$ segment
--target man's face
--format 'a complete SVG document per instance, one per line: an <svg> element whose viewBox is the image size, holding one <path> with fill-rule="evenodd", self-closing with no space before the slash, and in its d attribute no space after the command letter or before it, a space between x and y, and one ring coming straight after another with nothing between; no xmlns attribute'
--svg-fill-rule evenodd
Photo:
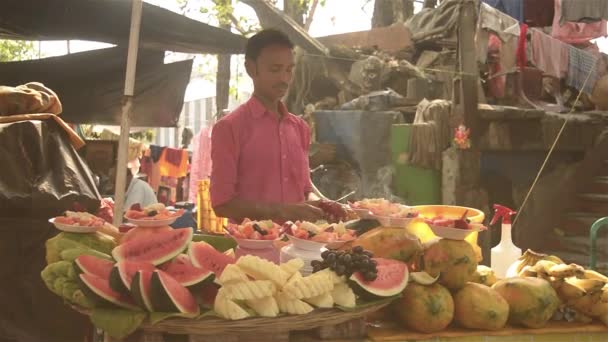
<svg viewBox="0 0 608 342"><path fill-rule="evenodd" d="M294 59L293 50L287 47L276 45L264 47L256 60L247 60L246 65L248 73L253 81L256 92L257 92L271 100L279 100L286 94L293 77Z"/></svg>

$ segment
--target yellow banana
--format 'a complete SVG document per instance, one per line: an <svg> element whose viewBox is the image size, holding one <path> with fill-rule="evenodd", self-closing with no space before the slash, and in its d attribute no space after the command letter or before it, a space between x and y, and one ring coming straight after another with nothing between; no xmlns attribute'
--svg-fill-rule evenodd
<svg viewBox="0 0 608 342"><path fill-rule="evenodd" d="M582 288L578 286L567 281L562 281L560 287L556 291L558 295L563 302L566 302L579 299L586 295L587 292Z"/></svg>
<svg viewBox="0 0 608 342"><path fill-rule="evenodd" d="M581 279L573 277L569 278L566 278L566 283L568 283L579 287L583 289L589 293L601 292L606 283L603 281L595 279Z"/></svg>
<svg viewBox="0 0 608 342"><path fill-rule="evenodd" d="M545 274L543 275L548 275L551 268L557 265L557 264L551 261L545 260L539 260L534 266L535 271L540 274L541 273Z"/></svg>
<svg viewBox="0 0 608 342"><path fill-rule="evenodd" d="M561 278L567 278L575 276L580 276L584 275L585 269L579 265L573 264L556 264L548 269L547 272L550 276Z"/></svg>
<svg viewBox="0 0 608 342"><path fill-rule="evenodd" d="M559 291L559 290L562 286L564 284L565 280L561 278L550 277L549 280L549 281L551 285L554 289L555 291Z"/></svg>
<svg viewBox="0 0 608 342"><path fill-rule="evenodd" d="M532 266L526 266L522 268L518 275L520 277L536 277L537 273L534 267Z"/></svg>
<svg viewBox="0 0 608 342"><path fill-rule="evenodd" d="M607 283L608 283L608 277L600 273L593 270L585 270L583 276L583 278L588 279L594 279L601 280Z"/></svg>

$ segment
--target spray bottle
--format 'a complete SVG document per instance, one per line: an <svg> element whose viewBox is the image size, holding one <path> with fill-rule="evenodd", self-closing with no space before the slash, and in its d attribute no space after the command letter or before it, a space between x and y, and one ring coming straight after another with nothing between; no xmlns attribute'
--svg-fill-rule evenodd
<svg viewBox="0 0 608 342"><path fill-rule="evenodd" d="M517 213L516 212L502 205L495 204L493 207L495 211L494 217L491 222L492 225L502 219L501 239L498 245L491 249L491 267L498 278L502 278L506 277L507 272L510 266L521 256L522 252L512 241L511 232L511 216Z"/></svg>

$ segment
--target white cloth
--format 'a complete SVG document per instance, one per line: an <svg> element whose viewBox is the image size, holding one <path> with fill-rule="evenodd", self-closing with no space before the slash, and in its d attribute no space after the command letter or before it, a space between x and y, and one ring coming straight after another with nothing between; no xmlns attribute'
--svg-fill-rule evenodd
<svg viewBox="0 0 608 342"><path fill-rule="evenodd" d="M152 188L149 184L142 180L137 178L133 178L130 183L125 196L125 211L129 209L133 204L139 203L142 208L151 204L158 203L157 198Z"/></svg>
<svg viewBox="0 0 608 342"><path fill-rule="evenodd" d="M520 26L517 20L499 11L485 3L481 3L479 13L479 17L477 25L476 39L476 46L478 62L485 64L487 60L489 33L494 32L502 41L502 48L500 53L501 67L503 72L508 72L515 68L516 64L516 51L520 33Z"/></svg>

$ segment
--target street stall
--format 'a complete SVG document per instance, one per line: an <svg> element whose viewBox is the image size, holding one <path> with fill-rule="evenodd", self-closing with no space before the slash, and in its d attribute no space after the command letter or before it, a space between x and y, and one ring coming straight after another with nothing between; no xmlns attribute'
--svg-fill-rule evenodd
<svg viewBox="0 0 608 342"><path fill-rule="evenodd" d="M192 229L170 229L184 210L171 210L161 203L131 206L123 216L135 227L125 232L108 231L104 220L84 212L57 210L45 214L53 226L62 232L46 241L46 265L39 275L47 288L71 310L88 317L97 330L102 331L107 341L169 341L178 337L193 341L252 341L369 340L388 341L417 340L558 340L563 339L607 340L608 331L608 277L584 265L578 265L551 254L521 249L512 241L511 228L518 229L516 212L498 204L490 221L479 208L456 205L405 205L392 198L361 198L337 208L336 202L320 201L326 219L318 222L274 222L266 220L219 223L222 235L195 234ZM133 1L125 88L126 106L121 108L121 129L129 132L131 110L137 110L134 96L139 25L147 17L140 1ZM388 144L372 143L385 151L376 155L337 127L318 126L315 133L333 139L372 175L386 160ZM491 250L490 268L481 264L485 259L477 237L496 223L501 223L501 243ZM126 169L128 135L123 135L119 144L118 168ZM385 111L376 122L385 133L398 114ZM121 205L125 179L118 174L116 182L118 209ZM458 91L465 91L475 77L463 74ZM460 18L473 14L473 2L465 2ZM469 123L470 98L463 98L464 120ZM438 151L417 157L435 164ZM431 140L439 146L452 139L437 135ZM447 11L460 11L453 1L441 8ZM100 197L93 185L90 196L94 204ZM467 145L466 134L456 139L459 146ZM346 113L325 112L328 120ZM352 124L362 131L365 121L359 119ZM124 218L119 209L114 221ZM364 115L351 109L348 114Z"/></svg>

